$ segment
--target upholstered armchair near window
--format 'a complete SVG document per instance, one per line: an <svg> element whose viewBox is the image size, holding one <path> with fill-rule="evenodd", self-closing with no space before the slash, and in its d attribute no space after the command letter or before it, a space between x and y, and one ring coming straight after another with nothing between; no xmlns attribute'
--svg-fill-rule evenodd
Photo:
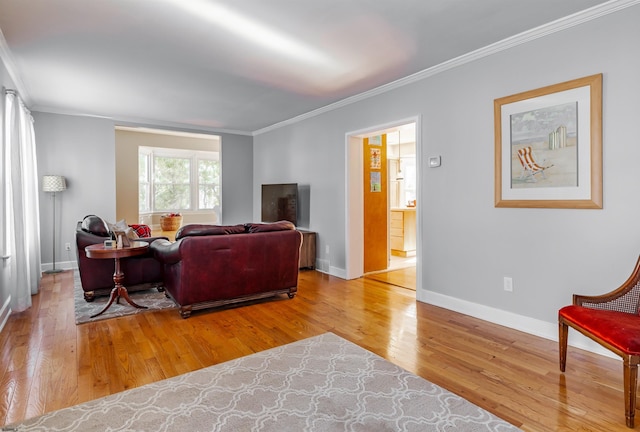
<svg viewBox="0 0 640 432"><path fill-rule="evenodd" d="M85 247L94 244L102 243L112 236L108 225L101 217L90 215L77 223L76 232L76 250L79 273L85 300L89 302L94 300L96 295L109 295L114 285L113 276L115 269L114 260L92 259L86 256ZM132 292L156 288L160 291L164 290L162 267L150 251L142 255L128 258L121 261L122 270L124 274L123 284L129 292ZM167 237L147 237L150 233L150 229L143 225L130 225L138 234L146 237L135 238L139 241L145 241L150 243L157 239L169 240Z"/></svg>
<svg viewBox="0 0 640 432"><path fill-rule="evenodd" d="M559 310L558 318L559 324L559 351L560 369L563 373L566 367L568 332L569 327L573 328L621 357L623 361L623 370L626 423L628 427L633 428L635 415L638 367L640 360L640 315L639 311L640 285L640 257L631 275L622 286L606 294L595 296L573 295L573 305L566 306Z"/></svg>

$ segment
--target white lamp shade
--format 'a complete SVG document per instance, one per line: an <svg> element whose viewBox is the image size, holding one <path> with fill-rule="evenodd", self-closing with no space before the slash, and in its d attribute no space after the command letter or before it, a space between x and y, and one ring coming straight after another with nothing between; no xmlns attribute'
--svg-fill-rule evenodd
<svg viewBox="0 0 640 432"><path fill-rule="evenodd" d="M58 192L62 191L66 189L66 182L64 176L54 175L45 175L42 179L42 190L45 192Z"/></svg>

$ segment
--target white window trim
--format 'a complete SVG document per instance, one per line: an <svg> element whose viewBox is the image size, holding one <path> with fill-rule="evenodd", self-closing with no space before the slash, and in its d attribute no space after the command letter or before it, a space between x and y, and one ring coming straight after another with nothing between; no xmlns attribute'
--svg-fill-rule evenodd
<svg viewBox="0 0 640 432"><path fill-rule="evenodd" d="M219 209L199 209L199 183L197 183L198 173L198 160L212 160L221 161L221 155L219 150L208 151L155 147L139 146L138 151L138 157L142 154L149 156L147 177L150 189L149 194L150 203L148 211L139 211L139 215L146 215L163 214L172 211L179 212L183 214L206 214L218 211L221 212L222 205L221 180L221 168L218 180L218 186L220 190L218 198L219 205ZM190 174L190 200L192 208L187 210L183 209L154 210L153 171L153 161L155 156L165 157L186 158L191 159ZM138 177L138 182L140 185L140 180ZM195 178L196 183L192 182Z"/></svg>

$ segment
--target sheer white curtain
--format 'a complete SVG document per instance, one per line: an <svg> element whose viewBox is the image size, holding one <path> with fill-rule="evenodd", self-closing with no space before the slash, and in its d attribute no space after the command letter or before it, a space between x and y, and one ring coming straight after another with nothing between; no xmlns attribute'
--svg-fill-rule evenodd
<svg viewBox="0 0 640 432"><path fill-rule="evenodd" d="M16 93L11 90L5 90L3 145L3 163L2 186L4 193L4 254L11 257L5 261L5 271L8 269L12 311L17 312L25 310L31 306L31 295L38 293L41 273L38 180L33 119L30 112Z"/></svg>

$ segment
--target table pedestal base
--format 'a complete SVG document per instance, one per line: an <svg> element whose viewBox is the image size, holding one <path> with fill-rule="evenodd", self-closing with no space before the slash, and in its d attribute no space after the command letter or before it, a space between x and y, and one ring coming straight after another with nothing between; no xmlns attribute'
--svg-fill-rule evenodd
<svg viewBox="0 0 640 432"><path fill-rule="evenodd" d="M106 311L113 304L114 300L119 304L119 301L121 297L125 299L131 306L142 309L146 309L148 307L136 304L129 296L126 287L123 286L121 282L123 281L124 275L120 268L120 259L115 257L115 271L113 277L114 283L115 285L110 294L110 298L108 303L101 311L96 314L92 315L91 318L97 317Z"/></svg>

